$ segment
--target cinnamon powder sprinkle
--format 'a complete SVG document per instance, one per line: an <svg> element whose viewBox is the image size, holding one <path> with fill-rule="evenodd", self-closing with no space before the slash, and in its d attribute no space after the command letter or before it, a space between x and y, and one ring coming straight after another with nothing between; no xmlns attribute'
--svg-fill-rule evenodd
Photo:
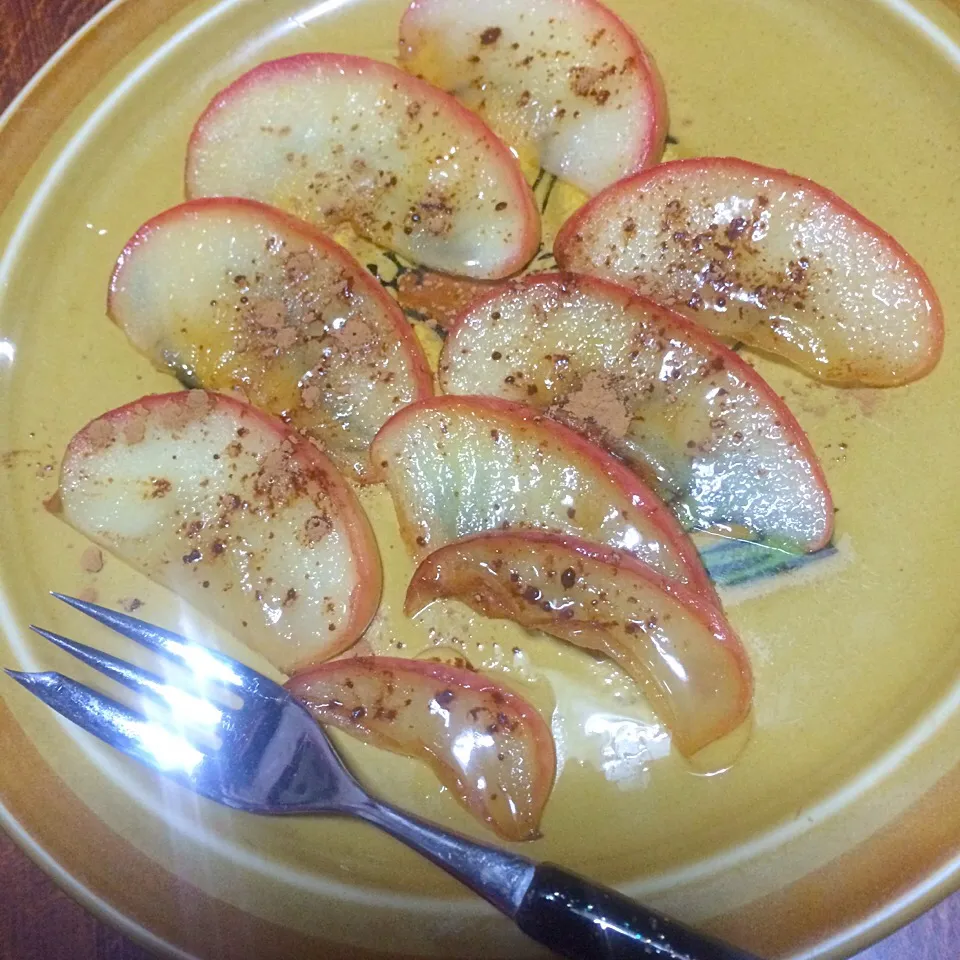
<svg viewBox="0 0 960 960"><path fill-rule="evenodd" d="M577 419L591 422L601 429L617 436L621 436L625 434L632 419L623 401L608 378L601 373L595 371L588 374L582 381L579 390L568 397L562 407L562 412Z"/></svg>
<svg viewBox="0 0 960 960"><path fill-rule="evenodd" d="M103 555L101 550L94 546L89 546L83 553L80 558L80 563L83 570L89 573L98 573L103 569L104 563Z"/></svg>

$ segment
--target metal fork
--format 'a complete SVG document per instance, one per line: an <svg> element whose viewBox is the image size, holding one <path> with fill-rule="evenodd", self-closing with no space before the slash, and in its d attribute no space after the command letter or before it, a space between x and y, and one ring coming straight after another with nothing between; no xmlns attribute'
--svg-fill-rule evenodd
<svg viewBox="0 0 960 960"><path fill-rule="evenodd" d="M320 725L284 688L236 660L153 625L101 606L55 593L56 598L183 668L184 680L177 685L95 649L34 626L30 628L87 665L161 706L160 718L139 713L57 672L29 673L6 670L7 674L66 718L127 755L132 756L206 798L251 813L273 815L337 813L358 817L380 828L429 859L484 898L532 938L571 960L618 960L660 958L672 960L757 960L748 954L704 936L609 889L553 865L542 864L446 830L371 797L345 768ZM229 695L241 701L235 709L223 704Z"/></svg>

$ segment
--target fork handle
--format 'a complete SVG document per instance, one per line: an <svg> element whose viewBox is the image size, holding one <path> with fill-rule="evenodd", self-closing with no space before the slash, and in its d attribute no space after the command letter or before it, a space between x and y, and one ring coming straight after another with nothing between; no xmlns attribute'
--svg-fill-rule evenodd
<svg viewBox="0 0 960 960"><path fill-rule="evenodd" d="M569 960L753 960L758 958L698 933L610 889L551 864L538 864L527 858L467 838L378 801L371 800L350 811L381 828L439 866L515 921L524 933Z"/></svg>
<svg viewBox="0 0 960 960"><path fill-rule="evenodd" d="M551 864L537 866L529 888L513 918L521 931L569 960L633 960L655 958L666 960L758 960L751 955L696 932L612 890Z"/></svg>

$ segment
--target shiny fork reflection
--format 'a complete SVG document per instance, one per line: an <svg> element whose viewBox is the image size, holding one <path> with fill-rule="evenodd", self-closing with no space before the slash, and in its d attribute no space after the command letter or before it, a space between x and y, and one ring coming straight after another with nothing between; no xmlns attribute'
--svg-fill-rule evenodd
<svg viewBox="0 0 960 960"><path fill-rule="evenodd" d="M202 795L232 807L258 813L322 812L361 804L368 798L342 764L316 722L281 686L232 659L151 624L84 601L54 593L57 598L165 658L182 671L173 682L47 630L31 628L85 664L143 696L147 709L141 714L60 673L6 673L67 718L114 747L169 776ZM227 693L240 694L240 707L230 708L224 701Z"/></svg>

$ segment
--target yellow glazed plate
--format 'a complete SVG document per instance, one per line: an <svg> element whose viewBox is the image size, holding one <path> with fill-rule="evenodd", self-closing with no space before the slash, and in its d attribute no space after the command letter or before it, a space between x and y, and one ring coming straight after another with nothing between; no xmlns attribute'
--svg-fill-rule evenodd
<svg viewBox="0 0 960 960"><path fill-rule="evenodd" d="M955 481L960 469L960 345L951 328L960 315L960 14L952 0L612 0L654 53L669 89L673 156L735 155L809 176L834 190L897 237L928 271L947 312L946 353L931 377L897 391L835 390L763 360L756 364L791 405L822 457L839 510L834 548L788 572L755 555L715 557L732 621L748 648L757 677L753 725L739 760L692 769L675 756L645 705L613 669L503 623L484 622L452 603L410 623L396 609L410 567L382 492L366 492L388 570L385 607L369 641L375 649L414 655L438 647L453 648L519 687L552 718L563 766L538 840L523 851L579 870L768 957L846 957L960 884L960 592L955 585L960 523ZM148 217L182 199L183 150L193 121L213 93L260 60L311 50L346 51L392 60L403 0L144 1L113 4L72 42L9 111L0 128L0 610L4 667L82 671L24 630L33 621L127 656L133 651L54 604L45 591L87 592L179 630L207 631L230 653L267 668L161 590L110 557L97 575L80 566L85 541L43 511L66 441L88 419L146 393L177 387L135 352L104 315L106 280L125 239ZM75 895L133 935L171 955L210 958L521 958L540 955L512 926L428 864L365 826L338 819L273 820L238 814L186 794L98 744L5 682L0 685L0 809L4 826ZM394 802L476 836L485 836L419 764L351 742L342 745L364 782ZM575 199L542 181L537 192L556 220Z"/></svg>

